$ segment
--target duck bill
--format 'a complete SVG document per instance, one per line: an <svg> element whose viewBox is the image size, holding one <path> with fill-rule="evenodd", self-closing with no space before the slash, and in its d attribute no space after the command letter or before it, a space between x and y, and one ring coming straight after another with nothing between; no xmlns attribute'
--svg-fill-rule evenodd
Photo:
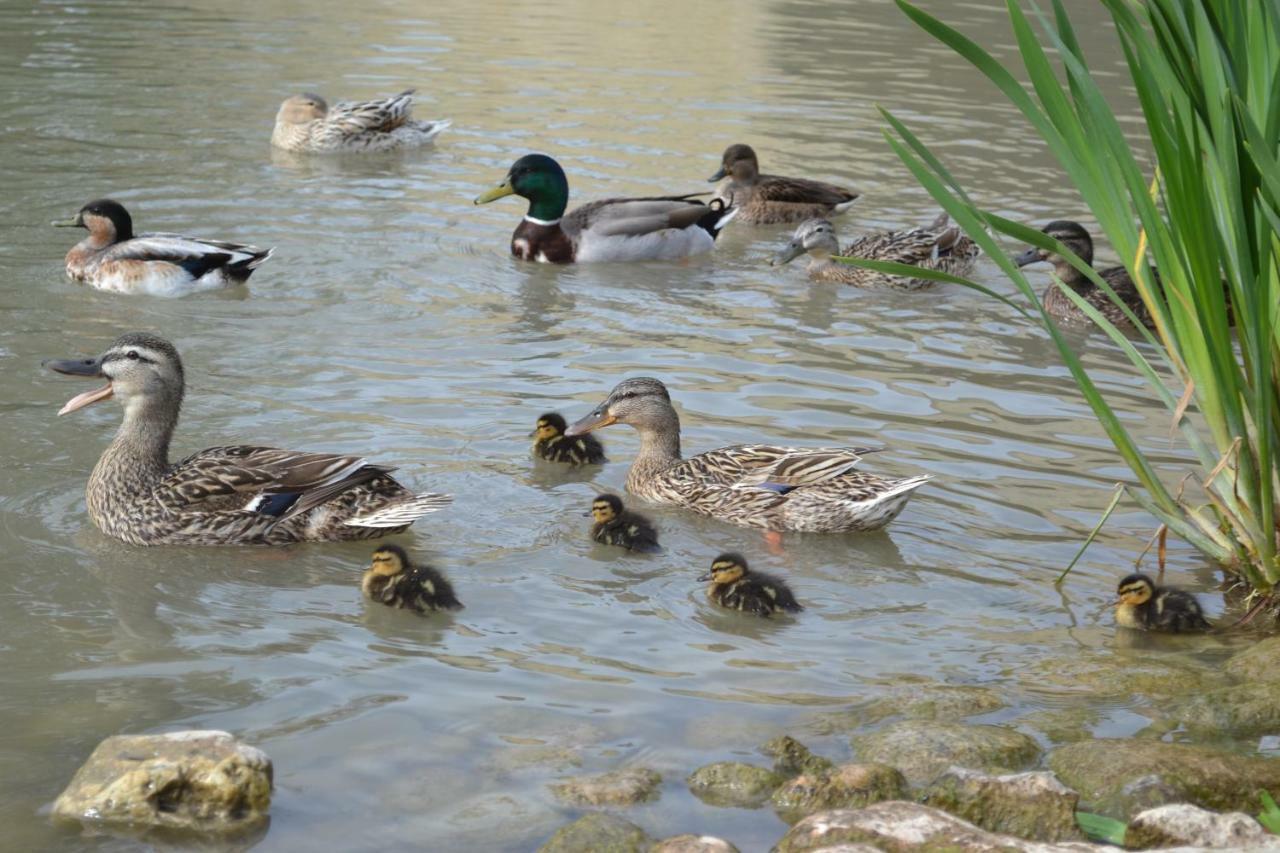
<svg viewBox="0 0 1280 853"><path fill-rule="evenodd" d="M697 582L708 582L712 580L712 572L707 571L699 575L696 579Z"/></svg>
<svg viewBox="0 0 1280 853"><path fill-rule="evenodd" d="M607 427L617 422L617 418L607 413L606 409L602 406L571 425L565 432L565 436L579 436L599 428Z"/></svg>
<svg viewBox="0 0 1280 853"><path fill-rule="evenodd" d="M714 183L719 181L726 177L727 173L726 169L722 167L718 171L708 178L708 182Z"/></svg>
<svg viewBox="0 0 1280 853"><path fill-rule="evenodd" d="M100 401L110 399L113 395L113 387L109 381L104 387L79 394L66 402L60 409L57 414L61 416L83 408Z"/></svg>
<svg viewBox="0 0 1280 853"><path fill-rule="evenodd" d="M477 205L488 203L507 196L513 195L515 191L511 184L510 178L506 178L502 183L478 196L474 200L474 204Z"/></svg>
<svg viewBox="0 0 1280 853"><path fill-rule="evenodd" d="M78 214L69 219L52 221L50 224L54 227L83 227L83 219L82 214Z"/></svg>
<svg viewBox="0 0 1280 853"><path fill-rule="evenodd" d="M44 366L58 373L74 376L97 378L104 377L99 359L67 359L65 360L49 360L44 362ZM73 412L103 400L110 399L113 395L113 385L109 380L104 387L81 393L66 402L58 412L59 416Z"/></svg>
<svg viewBox="0 0 1280 853"><path fill-rule="evenodd" d="M788 263L805 252L803 244L793 241L790 242L771 259L770 263L774 266L780 266Z"/></svg>
<svg viewBox="0 0 1280 853"><path fill-rule="evenodd" d="M1037 248L1033 247L1013 257L1012 260L1016 266L1021 267L1036 263L1040 261L1039 252Z"/></svg>

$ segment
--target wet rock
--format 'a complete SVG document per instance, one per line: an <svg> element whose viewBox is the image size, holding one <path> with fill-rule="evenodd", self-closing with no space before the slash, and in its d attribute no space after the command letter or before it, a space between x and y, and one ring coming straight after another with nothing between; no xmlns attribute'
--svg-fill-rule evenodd
<svg viewBox="0 0 1280 853"><path fill-rule="evenodd" d="M1126 654L1107 651L1074 653L1068 656L1043 659L1020 671L1021 678L1045 690L1052 689L1061 694L1126 697L1136 694L1152 698L1167 698L1187 695L1228 685L1228 679L1218 670L1164 661L1149 654Z"/></svg>
<svg viewBox="0 0 1280 853"><path fill-rule="evenodd" d="M1266 831L1255 819L1241 812L1217 813L1188 804L1171 804L1144 811L1135 816L1129 823L1124 838L1125 848L1140 849L1173 846L1191 846L1203 848L1229 848L1236 849L1273 842L1280 850L1280 840Z"/></svg>
<svg viewBox="0 0 1280 853"><path fill-rule="evenodd" d="M845 710L824 713L815 718L807 727L815 733L825 735L846 733L892 717L942 721L956 721L998 710L1007 705L999 694L990 688L934 683L923 683L896 688L883 695Z"/></svg>
<svg viewBox="0 0 1280 853"><path fill-rule="evenodd" d="M1251 809L1257 806L1257 790L1280 788L1280 759L1243 756L1206 747L1143 740L1101 739L1085 741L1060 747L1049 754L1048 765L1064 783L1078 791L1085 809L1125 819L1143 809L1172 802L1187 802L1207 808L1226 811Z"/></svg>
<svg viewBox="0 0 1280 853"><path fill-rule="evenodd" d="M1272 681L1280 681L1280 637L1272 637L1257 642L1247 649L1232 656L1225 664L1225 669L1228 674L1239 680L1252 683Z"/></svg>
<svg viewBox="0 0 1280 853"><path fill-rule="evenodd" d="M912 784L925 784L953 765L988 770L1019 770L1033 763L1040 754L1039 745L1026 735L1006 727L922 721L903 721L853 739L853 745L859 758L866 761L884 763L898 768Z"/></svg>
<svg viewBox="0 0 1280 853"><path fill-rule="evenodd" d="M1044 709L1019 717L1016 722L1021 726L1040 732L1053 744L1071 743L1092 738L1094 728L1100 722L1100 715L1093 709L1073 707L1065 708Z"/></svg>
<svg viewBox="0 0 1280 853"><path fill-rule="evenodd" d="M664 839L654 844L648 853L739 853L738 849L732 844L722 839L711 836L699 836L692 834L685 834Z"/></svg>
<svg viewBox="0 0 1280 853"><path fill-rule="evenodd" d="M1079 795L1060 783L1052 773L1042 771L996 776L954 766L938 777L926 792L927 803L990 831L1041 841L1083 840L1083 835L1076 824L1075 814Z"/></svg>
<svg viewBox="0 0 1280 853"><path fill-rule="evenodd" d="M1195 695L1185 702L1174 715L1188 729L1247 736L1280 732L1280 682L1272 681L1237 685Z"/></svg>
<svg viewBox="0 0 1280 853"><path fill-rule="evenodd" d="M605 813L590 813L561 828L544 844L539 848L539 853L645 853L653 843L652 839L638 826L620 817Z"/></svg>
<svg viewBox="0 0 1280 853"><path fill-rule="evenodd" d="M704 802L714 806L747 808L759 806L767 800L776 788L785 781L783 776L767 769L739 762L717 762L698 769L688 777L687 782L692 793Z"/></svg>
<svg viewBox="0 0 1280 853"><path fill-rule="evenodd" d="M989 832L937 809L907 801L889 801L854 810L835 810L816 813L794 825L774 848L775 853L796 853L800 851L831 851L842 848L838 845L871 845L874 849L890 851L990 851L1038 853L1067 853L1071 851L1099 851L1110 848L1079 842L1047 844Z"/></svg>
<svg viewBox="0 0 1280 853"><path fill-rule="evenodd" d="M240 742L227 732L212 730L194 730L152 735L122 735L107 738L97 747L53 805L54 816L67 819L206 832L238 832L265 822L270 804L273 768L270 759L260 750Z"/></svg>
<svg viewBox="0 0 1280 853"><path fill-rule="evenodd" d="M904 798L907 794L906 778L896 769L884 764L847 764L831 769L795 777L774 792L772 803L779 816L791 824L816 811L859 808L877 802Z"/></svg>
<svg viewBox="0 0 1280 853"><path fill-rule="evenodd" d="M595 776L573 778L550 785L553 794L563 801L573 805L598 806L606 805L625 806L656 798L658 786L661 782L661 775L650 768L626 768Z"/></svg>
<svg viewBox="0 0 1280 853"><path fill-rule="evenodd" d="M774 771L782 775L813 774L822 773L834 767L834 762L826 758L814 755L804 744L789 736L783 735L768 742L761 747L761 752L774 759Z"/></svg>

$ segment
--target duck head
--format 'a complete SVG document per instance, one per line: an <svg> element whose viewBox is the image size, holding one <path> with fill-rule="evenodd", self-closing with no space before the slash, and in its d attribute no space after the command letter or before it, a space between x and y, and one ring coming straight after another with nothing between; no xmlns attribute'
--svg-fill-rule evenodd
<svg viewBox="0 0 1280 853"><path fill-rule="evenodd" d="M409 563L406 552L400 547L395 545L384 545L377 548L373 553L368 571L378 576L393 577L403 572Z"/></svg>
<svg viewBox="0 0 1280 853"><path fill-rule="evenodd" d="M132 239L134 235L131 216L121 204L111 199L98 199L85 204L72 219L55 221L50 224L56 227L80 227L88 230L97 244L108 245Z"/></svg>
<svg viewBox="0 0 1280 853"><path fill-rule="evenodd" d="M1088 231L1077 222L1065 220L1052 221L1042 229L1043 233L1057 240L1087 264L1091 264L1093 259L1093 243ZM1072 266L1066 258L1048 249L1031 247L1012 259L1020 267L1046 261L1058 268Z"/></svg>
<svg viewBox="0 0 1280 853"><path fill-rule="evenodd" d="M1136 573L1127 576L1120 581L1117 588L1118 603L1133 606L1139 606L1146 603L1153 597L1155 590L1154 582L1148 576Z"/></svg>
<svg viewBox="0 0 1280 853"><path fill-rule="evenodd" d="M665 385L657 379L646 377L625 380L617 385L597 408L573 424L565 433L570 436L581 435L596 429L618 423L630 425L641 430L656 430L671 427L673 419L678 430L678 420Z"/></svg>
<svg viewBox="0 0 1280 853"><path fill-rule="evenodd" d="M555 222L564 214L568 200L568 183L563 169L553 158L540 154L530 154L522 157L512 164L505 178L499 185L477 197L473 202L478 205L486 203L511 195L516 195L529 200L529 206L525 217L543 223Z"/></svg>
<svg viewBox="0 0 1280 853"><path fill-rule="evenodd" d="M598 496L593 500L591 514L595 523L605 525L617 518L623 511L623 502L615 495L606 493Z"/></svg>
<svg viewBox="0 0 1280 853"><path fill-rule="evenodd" d="M721 168L707 180L711 182L717 182L728 176L732 176L738 182L749 183L755 180L759 173L758 161L754 150L746 144L735 144L728 147L723 153Z"/></svg>
<svg viewBox="0 0 1280 853"><path fill-rule="evenodd" d="M534 429L529 436L535 439L535 443L552 439L565 434L567 424L563 416L555 412L549 412L539 416Z"/></svg>
<svg viewBox="0 0 1280 853"><path fill-rule="evenodd" d="M716 585L722 585L732 583L747 575L749 571L746 560L739 554L730 552L719 555L714 559L709 570L696 578L700 582L710 582Z"/></svg>
<svg viewBox="0 0 1280 853"><path fill-rule="evenodd" d="M128 416L138 413L156 404L175 411L180 407L184 388L184 374L181 359L175 348L167 340L145 333L130 333L120 337L100 356L90 359L49 360L44 362L45 367L62 374L83 377L104 378L108 381L104 387L79 394L67 402L57 413L63 415L113 397L119 398Z"/></svg>
<svg viewBox="0 0 1280 853"><path fill-rule="evenodd" d="M324 98L318 95L309 93L302 93L290 97L283 101L278 111L276 119L277 123L292 124L304 124L319 119L324 118L328 111L328 105Z"/></svg>
<svg viewBox="0 0 1280 853"><path fill-rule="evenodd" d="M839 254L839 248L834 226L827 219L811 219L801 224L786 245L771 260L771 265L782 265L807 252L820 260L824 260L834 254Z"/></svg>

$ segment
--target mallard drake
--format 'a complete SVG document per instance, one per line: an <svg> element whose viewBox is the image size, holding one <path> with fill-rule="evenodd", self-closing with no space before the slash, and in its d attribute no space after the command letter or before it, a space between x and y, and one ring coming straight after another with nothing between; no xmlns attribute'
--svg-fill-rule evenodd
<svg viewBox="0 0 1280 853"><path fill-rule="evenodd" d="M463 605L455 595L452 585L442 573L431 566L413 564L404 549L395 545L382 545L374 551L369 568L362 575L361 588L364 595L371 600L393 607L413 610L420 613L442 610L462 609Z"/></svg>
<svg viewBox="0 0 1280 853"><path fill-rule="evenodd" d="M698 578L699 582L711 582L706 591L708 598L714 603L723 607L766 617L778 611L797 613L803 610L786 583L771 575L750 570L745 559L738 553L724 553L715 558L709 570Z"/></svg>
<svg viewBox="0 0 1280 853"><path fill-rule="evenodd" d="M741 445L712 450L684 460L681 455L679 420L663 382L652 378L633 378L619 383L601 405L573 425L565 434L573 436L618 423L630 425L640 433L641 448L625 479L627 491L655 503L673 504L735 524L775 531L839 532L869 530L884 526L901 511L914 490L931 478L929 474L894 480L852 470L864 455L875 451L863 448L800 448L765 445Z"/></svg>
<svg viewBox="0 0 1280 853"><path fill-rule="evenodd" d="M1132 327L1130 321L1108 295L1072 265L1065 257L1046 249L1031 247L1012 260L1020 267L1043 262L1053 264L1055 276L1088 302L1113 324L1122 327ZM1134 314L1143 325L1154 329L1154 322L1131 277L1123 265L1094 270L1115 292L1117 296ZM1052 221L1042 229L1043 233L1056 239L1086 263L1092 264L1094 248L1090 233L1078 223L1065 220ZM1064 319L1089 320L1087 316L1055 283L1051 283L1043 293L1042 301L1046 311L1052 316Z"/></svg>
<svg viewBox="0 0 1280 853"><path fill-rule="evenodd" d="M542 459L579 466L587 464L601 464L607 461L602 444L593 436L587 435L571 438L564 436L567 425L563 416L555 412L549 412L540 416L532 433L534 454Z"/></svg>
<svg viewBox="0 0 1280 853"><path fill-rule="evenodd" d="M124 408L123 424L93 470L86 489L88 512L100 531L135 545L177 545L284 544L306 540L362 540L404 531L415 520L450 503L447 494L413 494L389 475L393 469L356 456L310 453L255 446L221 446L199 451L178 462L169 462L169 445L179 417L184 391L184 369L178 353L168 341L143 332L122 335L98 358L46 361L45 366L64 375L106 378L106 386L75 396L58 411L60 416L115 396Z"/></svg>
<svg viewBox="0 0 1280 853"><path fill-rule="evenodd" d="M1117 589L1118 600L1115 609L1116 622L1120 627L1178 633L1207 631L1212 627L1204 615L1199 603L1191 593L1174 588L1157 586L1150 577L1142 574L1131 574L1120 580Z"/></svg>
<svg viewBox="0 0 1280 853"><path fill-rule="evenodd" d="M549 156L531 153L514 162L501 184L475 198L475 205L487 203L514 194L529 200L529 209L512 236L511 253L519 259L550 263L618 261L670 260L712 251L718 233L735 216L735 210L718 201L708 205L690 196L606 199L585 204L566 214L569 192L567 179L561 166Z"/></svg>
<svg viewBox="0 0 1280 853"><path fill-rule="evenodd" d="M272 137L272 144L287 151L309 153L368 152L386 152L418 147L429 143L452 123L448 120L416 121L411 118L413 88L389 98L360 102L340 102L330 108L322 96L304 93L286 98L278 111Z"/></svg>
<svg viewBox="0 0 1280 853"><path fill-rule="evenodd" d="M598 496L593 500L591 511L594 522L591 532L592 539L603 544L620 546L638 552L655 553L661 550L656 529L645 516L626 510L619 496L605 493Z"/></svg>
<svg viewBox="0 0 1280 853"><path fill-rule="evenodd" d="M785 264L807 251L811 258L807 270L810 280L847 283L858 287L915 290L931 287L935 282L927 279L891 275L834 261L833 255L901 263L963 276L971 270L979 253L978 247L955 226L950 224L948 216L944 213L926 227L878 232L862 235L841 251L833 224L824 219L811 219L801 224L786 245L770 262L775 265Z"/></svg>
<svg viewBox="0 0 1280 853"><path fill-rule="evenodd" d="M709 178L709 182L723 182L717 187L716 196L739 210L739 217L744 223L762 225L798 222L817 217L829 216L845 212L859 196L857 192L828 183L802 178L792 178L760 174L757 157L750 145L733 144L723 152L721 169Z"/></svg>
<svg viewBox="0 0 1280 853"><path fill-rule="evenodd" d="M272 255L274 249L263 250L251 245L187 237L169 233L134 234L131 216L120 203L109 199L99 199L85 204L71 220L52 222L56 227L82 227L90 234L67 253L65 260L67 274L73 279L104 291L162 296L180 296L242 284L248 279L252 272Z"/></svg>

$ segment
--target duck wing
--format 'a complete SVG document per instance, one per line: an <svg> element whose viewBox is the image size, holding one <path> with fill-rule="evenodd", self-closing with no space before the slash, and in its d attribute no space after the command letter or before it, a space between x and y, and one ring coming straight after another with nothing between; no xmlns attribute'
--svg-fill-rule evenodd
<svg viewBox="0 0 1280 853"><path fill-rule="evenodd" d="M731 446L710 451L688 458L667 471L669 476L711 484L741 488L763 487L777 495L799 487L821 483L849 472L860 462L863 456L880 451L875 448L830 447L820 448L796 448L761 444Z"/></svg>
<svg viewBox="0 0 1280 853"><path fill-rule="evenodd" d="M843 187L824 182L801 178L792 178L769 175L760 175L753 189L753 200L759 200L788 203L829 205L833 207L851 202L858 197L858 193Z"/></svg>
<svg viewBox="0 0 1280 853"><path fill-rule="evenodd" d="M639 198L614 198L595 201L577 207L562 219L561 228L571 237L590 229L596 236L639 236L670 228L683 229L696 224L710 209L695 197L700 194L682 196Z"/></svg>
<svg viewBox="0 0 1280 853"><path fill-rule="evenodd" d="M249 269L255 268L271 256L272 249L263 250L255 246L224 241L200 239L169 233L147 233L110 246L100 256L100 263L131 260L168 262L182 267L197 279L207 272L220 267L242 265Z"/></svg>
<svg viewBox="0 0 1280 853"><path fill-rule="evenodd" d="M389 132L403 125L411 118L413 88L388 98L359 102L341 102L334 105L325 117L326 123L349 135L357 135L372 132Z"/></svg>

